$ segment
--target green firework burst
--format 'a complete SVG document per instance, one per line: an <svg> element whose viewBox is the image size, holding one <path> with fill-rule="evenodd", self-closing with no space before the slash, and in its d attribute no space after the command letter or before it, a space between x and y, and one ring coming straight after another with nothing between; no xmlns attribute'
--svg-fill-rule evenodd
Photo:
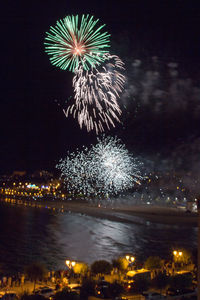
<svg viewBox="0 0 200 300"><path fill-rule="evenodd" d="M48 35L45 38L45 52L50 56L50 60L52 64L64 70L69 69L70 71L74 71L80 61L82 62L85 70L88 70L90 67L103 61L103 54L109 52L104 49L110 47L110 42L109 37L111 35L106 32L101 33L101 29L106 25L101 25L100 27L96 27L96 25L99 20L94 20L92 16L87 15L83 15L80 19L78 15L74 16L67 16L63 19L56 22L56 27L50 26L50 32L45 33Z"/></svg>

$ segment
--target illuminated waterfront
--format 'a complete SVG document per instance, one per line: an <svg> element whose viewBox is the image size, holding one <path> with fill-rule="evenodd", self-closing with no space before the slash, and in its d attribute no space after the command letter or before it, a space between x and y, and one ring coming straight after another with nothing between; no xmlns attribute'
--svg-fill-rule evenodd
<svg viewBox="0 0 200 300"><path fill-rule="evenodd" d="M106 219L101 219L85 215L56 211L43 208L36 208L32 207L11 205L11 203L0 202L0 253L3 264L3 269L9 271L22 270L24 266L33 261L40 261L46 264L50 268L60 269L63 268L66 257L91 263L101 258L108 260L125 253L133 253L137 259L143 259L151 255L158 255L163 257L167 257L173 248L186 248L191 250L195 250L197 243L197 229L192 227L153 224L148 222L139 224L112 221Z"/></svg>

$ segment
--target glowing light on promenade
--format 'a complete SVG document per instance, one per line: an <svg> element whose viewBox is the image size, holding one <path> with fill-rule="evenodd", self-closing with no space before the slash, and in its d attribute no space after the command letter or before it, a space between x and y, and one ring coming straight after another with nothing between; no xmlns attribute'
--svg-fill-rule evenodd
<svg viewBox="0 0 200 300"><path fill-rule="evenodd" d="M46 33L47 35L45 38L45 50L50 57L50 60L52 64L64 70L68 69L72 72L77 67L79 62L83 63L83 68L87 70L98 62L102 62L104 60L102 55L105 53L107 48L111 46L109 44L110 42L109 37L110 35L106 32L101 32L102 28L106 25L96 26L99 20L94 20L92 16L87 15L77 16L79 15L73 16L67 16L63 19L59 20L54 27L52 26L50 27L50 31Z"/></svg>
<svg viewBox="0 0 200 300"><path fill-rule="evenodd" d="M116 55L104 54L104 63L99 64L88 71L85 71L81 62L75 71L75 75L73 79L73 84L75 96L75 102L67 108L64 112L67 118L71 113L75 119L77 118L81 129L84 125L88 131L94 130L97 134L104 131L106 128L115 127L115 121L120 122L121 110L118 101L119 96L123 89L125 80L125 76L121 73L124 69L124 64Z"/></svg>
<svg viewBox="0 0 200 300"><path fill-rule="evenodd" d="M61 172L61 176L64 180L67 188L69 192L75 194L80 193L87 196L103 196L117 194L123 191L133 188L135 183L139 184L143 177L140 170L142 165L138 160L132 156L121 142L120 140L115 137L103 137L97 139L97 144L93 145L89 148L84 148L80 151L69 153L65 159L61 159L57 167Z"/></svg>

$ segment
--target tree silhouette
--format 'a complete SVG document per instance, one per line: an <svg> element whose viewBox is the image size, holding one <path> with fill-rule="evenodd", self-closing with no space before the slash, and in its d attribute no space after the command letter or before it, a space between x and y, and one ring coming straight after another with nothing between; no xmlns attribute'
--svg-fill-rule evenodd
<svg viewBox="0 0 200 300"><path fill-rule="evenodd" d="M163 266L163 262L161 258L157 256L150 256L150 258L149 256L145 262L145 268L151 271L152 271L154 277L157 271L161 271L160 270Z"/></svg>
<svg viewBox="0 0 200 300"><path fill-rule="evenodd" d="M108 262L105 260L98 260L100 261L95 261L91 266L91 272L94 274L110 274L110 273L112 269L112 265Z"/></svg>
<svg viewBox="0 0 200 300"><path fill-rule="evenodd" d="M25 272L30 280L34 282L34 286L33 291L35 291L36 283L39 280L45 279L44 278L47 273L47 271L45 267L43 267L45 266L37 262L35 263L34 263L30 265L25 268Z"/></svg>
<svg viewBox="0 0 200 300"><path fill-rule="evenodd" d="M123 258L124 257L120 257L116 259L114 259L112 260L112 264L113 268L117 269L120 273L121 272L125 271L128 267L129 263L128 263L127 259Z"/></svg>

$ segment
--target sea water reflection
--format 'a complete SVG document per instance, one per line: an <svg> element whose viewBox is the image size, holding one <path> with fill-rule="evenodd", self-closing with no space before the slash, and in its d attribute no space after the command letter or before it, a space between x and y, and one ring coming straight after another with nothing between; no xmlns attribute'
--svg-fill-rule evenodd
<svg viewBox="0 0 200 300"><path fill-rule="evenodd" d="M192 227L164 225L149 223L146 225L117 222L92 217L84 215L68 213L56 213L43 208L40 209L36 208L12 206L1 202L0 205L0 263L5 271L11 272L21 270L27 265L34 261L39 261L45 264L48 268L55 269L59 269L64 268L64 263L66 258L84 261L90 263L96 260L101 259L111 260L113 258L126 253L133 253L135 257L142 260L151 255L158 255L164 258L167 257L173 248L186 248L191 250L195 250L197 246L197 229Z"/></svg>

